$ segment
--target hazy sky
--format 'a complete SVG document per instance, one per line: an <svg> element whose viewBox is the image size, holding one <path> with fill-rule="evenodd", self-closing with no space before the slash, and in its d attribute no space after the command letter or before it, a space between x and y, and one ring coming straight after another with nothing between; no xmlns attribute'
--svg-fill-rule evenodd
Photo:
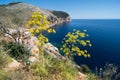
<svg viewBox="0 0 120 80"><path fill-rule="evenodd" d="M0 0L0 4L5 4L10 2L17 1L29 3L33 5L38 6L42 8L54 10L65 11L69 13L71 17L71 18L76 19L120 19L120 0Z"/></svg>

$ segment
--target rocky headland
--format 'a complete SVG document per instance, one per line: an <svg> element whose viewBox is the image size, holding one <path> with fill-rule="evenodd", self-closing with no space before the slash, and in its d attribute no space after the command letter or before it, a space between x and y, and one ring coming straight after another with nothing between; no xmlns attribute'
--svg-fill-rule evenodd
<svg viewBox="0 0 120 80"><path fill-rule="evenodd" d="M0 21L7 22L5 23L10 25L9 27L19 26L18 25L18 23L21 27L21 25L24 26L25 24L30 18L33 12L39 12L47 17L47 19L50 23L50 26L54 26L58 24L60 24L64 22L69 22L71 20L69 14L65 12L61 11L49 10L37 7L26 3L18 2L13 2L15 3L3 4L5 5L0 5Z"/></svg>
<svg viewBox="0 0 120 80"><path fill-rule="evenodd" d="M39 12L47 17L47 19L50 23L50 26L53 26L64 23L64 22L68 22L70 21L70 17L68 13L61 11L48 10L34 6L31 5L26 3L18 2L13 2L15 3L3 4L5 5L0 5L0 28L6 28L6 31L9 31L5 33L4 36L9 39L9 40L13 42L15 41L20 44L22 44L27 48L29 49L32 54L33 55L29 57L31 58L29 58L31 62L34 62L38 60L37 57L38 59L39 53L39 48L38 48L36 43L38 42L38 39L34 36L31 35L25 27L26 22L30 19L33 12ZM49 55L53 57L54 58L59 58L65 60L65 56L64 58L59 52L59 49L58 49L50 43L46 43L44 46L44 52ZM14 38L10 35L15 35ZM16 62L14 59L13 62ZM18 34L19 31L19 36ZM3 25L5 26L2 26ZM14 65L13 66L14 68Z"/></svg>
<svg viewBox="0 0 120 80"><path fill-rule="evenodd" d="M21 34L17 36L17 35L14 37L19 41L16 41L20 44L24 44L23 45L30 50L31 54L30 58L29 56L29 61L31 62L35 62L39 61L39 48L37 46L36 42L38 42L38 39L34 36L31 35L24 27L26 23L30 18L33 12L39 12L46 16L48 21L50 22L50 26L53 26L64 23L64 22L68 22L70 21L70 17L68 13L61 11L48 10L34 6L33 6L29 4L18 2L14 2L16 3L11 3L3 5L0 5L0 22L5 26L3 27L7 27L9 31L9 34L7 34L4 34L4 38L5 37L10 41L14 41L13 38L9 35L10 33L12 35L20 33ZM44 53L53 57L53 58L57 58L58 60L58 58L62 60L66 60L66 58L59 53L59 49L50 43L46 43L44 46ZM11 63L8 64L6 68L9 69L19 69L25 67L24 63L18 62L17 60L13 59ZM78 76L76 80L86 80L86 75L82 74L80 71L78 74ZM78 65L74 64L75 67L80 68ZM15 27L20 27L17 29L12 29ZM72 64L70 60L69 63L70 66Z"/></svg>

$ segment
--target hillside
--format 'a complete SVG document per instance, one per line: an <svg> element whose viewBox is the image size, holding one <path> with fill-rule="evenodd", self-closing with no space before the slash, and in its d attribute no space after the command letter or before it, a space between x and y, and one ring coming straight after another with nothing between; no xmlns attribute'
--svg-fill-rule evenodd
<svg viewBox="0 0 120 80"><path fill-rule="evenodd" d="M48 33L52 33L50 32L56 33L56 31L50 27L49 26L53 26L57 24L61 24L61 23L70 21L70 17L68 13L61 11L48 10L36 7L29 4L18 2L14 2L16 3L11 3L3 5L0 5L0 80L88 80L86 79L90 77L86 74L83 73L87 72L83 70L85 70L90 71L89 68L83 68L79 66L73 61L69 59L65 56L61 55L59 49L50 43L49 43L48 39L42 31L46 31ZM38 27L34 27L38 24L32 23L36 25L34 26L33 30L30 25L30 28L21 28L25 26L27 21L28 23L30 20L34 20L30 22L38 22L35 20L37 20L43 24L42 27L40 24ZM21 27L19 28L14 28L14 27L19 26ZM38 37L34 36L39 33ZM38 16L36 17L31 17L31 15L34 16ZM40 12L41 14L38 13ZM33 19L30 18L35 18ZM49 24L50 21L50 25Z"/></svg>
<svg viewBox="0 0 120 80"><path fill-rule="evenodd" d="M46 16L48 21L52 22L51 23L51 26L57 24L64 23L62 22L70 21L70 17L68 13L61 11L59 11L49 10L37 7L26 3L18 2L13 2L15 3L3 4L5 5L0 5L0 21L5 22L3 23L7 22L5 23L11 25L7 27L13 27L19 24L21 27L21 25L24 26L26 22L27 21L28 21L32 14L32 12L39 12Z"/></svg>

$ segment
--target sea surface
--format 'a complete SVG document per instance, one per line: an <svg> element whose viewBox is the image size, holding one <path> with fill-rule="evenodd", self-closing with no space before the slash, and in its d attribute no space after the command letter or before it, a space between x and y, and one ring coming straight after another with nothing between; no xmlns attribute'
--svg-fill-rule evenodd
<svg viewBox="0 0 120 80"><path fill-rule="evenodd" d="M55 34L51 34L47 35L49 39L50 42L59 48L60 48L61 44L61 42L67 33L73 31L73 29L76 29L81 31L85 29L86 29L88 34L90 35L89 38L92 41L90 42L94 45L90 48L88 48L90 55L91 53L91 58L85 58L76 56L74 60L75 60L75 62L79 65L83 64L87 64L90 68L94 70L96 66L98 67L102 67L107 63L111 63L116 65L120 65L120 20L105 19L101 20L103 19L96 20L98 19L89 20L85 19L73 19L72 21L68 23L64 23L60 25L54 27L54 29L55 29L57 33Z"/></svg>

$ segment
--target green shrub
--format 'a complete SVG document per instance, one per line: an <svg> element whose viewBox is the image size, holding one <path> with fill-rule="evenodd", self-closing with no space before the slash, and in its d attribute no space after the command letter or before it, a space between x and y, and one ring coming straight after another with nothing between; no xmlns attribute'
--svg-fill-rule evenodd
<svg viewBox="0 0 120 80"><path fill-rule="evenodd" d="M23 45L12 42L8 43L4 43L4 46L6 50L9 50L9 55L10 53L11 57L13 57L18 60L21 60L26 61L28 58L30 54L31 53L27 50L29 49L26 49Z"/></svg>
<svg viewBox="0 0 120 80"><path fill-rule="evenodd" d="M7 72L3 71L5 70L0 69L0 80L6 80L6 78Z"/></svg>
<svg viewBox="0 0 120 80"><path fill-rule="evenodd" d="M27 76L25 75L27 75L24 70L16 70L14 71L8 71L7 74L6 78L8 78L5 80L28 80Z"/></svg>
<svg viewBox="0 0 120 80"><path fill-rule="evenodd" d="M62 79L63 80L75 80L75 78L78 72L76 68L75 68L71 65L68 64L70 63L62 61L57 59L53 60L55 61L51 61L50 65L51 63L51 67L49 67L49 71L51 74L60 75Z"/></svg>
<svg viewBox="0 0 120 80"><path fill-rule="evenodd" d="M104 67L102 68L100 68L96 69L96 76L98 76L100 80L119 80L120 79L120 75L119 70L120 70L119 66L118 66L114 64L106 63Z"/></svg>
<svg viewBox="0 0 120 80"><path fill-rule="evenodd" d="M6 64L7 64L12 61L11 57L7 54L7 52L0 49L0 68L4 68Z"/></svg>
<svg viewBox="0 0 120 80"><path fill-rule="evenodd" d="M87 80L98 80L97 76L93 75L95 74L90 73L88 74L87 75Z"/></svg>
<svg viewBox="0 0 120 80"><path fill-rule="evenodd" d="M15 5L13 4L23 3L21 2L12 2L7 5Z"/></svg>
<svg viewBox="0 0 120 80"><path fill-rule="evenodd" d="M32 63L30 67L30 71L31 69L32 71L35 76L40 76L38 77L43 78L43 80L75 80L75 78L78 72L77 69L70 65L69 64L68 62L65 62L61 60L57 59L50 58L46 57L44 57L43 61L45 62L40 61L42 62L36 63Z"/></svg>
<svg viewBox="0 0 120 80"><path fill-rule="evenodd" d="M33 69L33 75L45 78L47 75L48 77L48 73L46 65L45 65L41 63L34 63L31 65L31 69Z"/></svg>
<svg viewBox="0 0 120 80"><path fill-rule="evenodd" d="M79 67L81 67L80 70L81 72L86 73L90 73L91 71L87 65L84 64Z"/></svg>

